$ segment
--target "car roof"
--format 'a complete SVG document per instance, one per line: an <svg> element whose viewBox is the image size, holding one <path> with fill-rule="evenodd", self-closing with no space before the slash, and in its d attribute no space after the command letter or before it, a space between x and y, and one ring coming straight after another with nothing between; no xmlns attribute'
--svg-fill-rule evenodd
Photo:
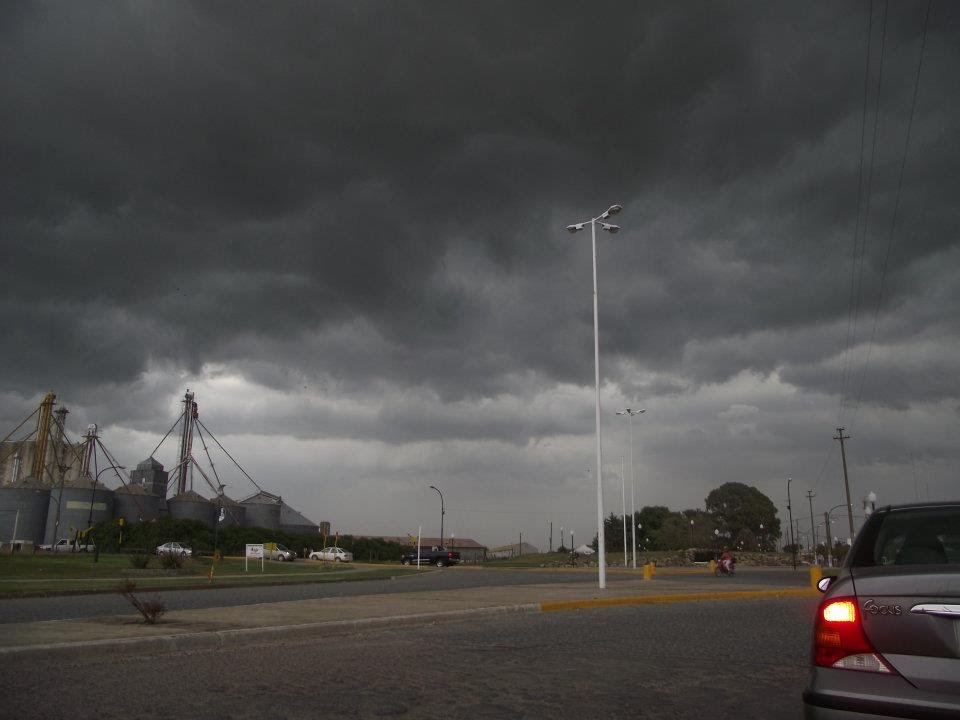
<svg viewBox="0 0 960 720"><path fill-rule="evenodd" d="M934 501L892 504L877 508L874 512L878 513L883 512L895 512L909 510L928 509L938 509L948 507L960 507L960 500L954 500L950 501Z"/></svg>

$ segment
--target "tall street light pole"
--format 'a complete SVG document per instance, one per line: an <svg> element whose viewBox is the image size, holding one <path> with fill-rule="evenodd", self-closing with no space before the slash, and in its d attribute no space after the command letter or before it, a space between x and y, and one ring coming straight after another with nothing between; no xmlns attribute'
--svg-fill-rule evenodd
<svg viewBox="0 0 960 720"><path fill-rule="evenodd" d="M111 465L100 470L92 481L90 503L88 517L87 528L86 532L89 533L92 526L92 517L96 491L100 476L105 472L111 470L117 470L126 469L121 465ZM99 556L99 547L94 553L94 562L98 562ZM85 538L86 543L89 547L90 538L88 534Z"/></svg>
<svg viewBox="0 0 960 720"><path fill-rule="evenodd" d="M626 567L627 555L627 534L625 496L624 458L621 454L621 472L622 494L623 527L623 539L624 559L623 563ZM631 520L631 525L634 523Z"/></svg>
<svg viewBox="0 0 960 720"><path fill-rule="evenodd" d="M623 207L619 205L612 205L600 215L589 220L567 226L568 232L575 233L583 229L588 222L591 227L592 254L593 266L593 304L595 367L595 411L596 447L597 516L598 548L598 583L600 589L606 589L606 563L602 479L601 418L598 319L598 294L596 238L596 224L600 221L601 228L611 233L617 233L621 227L601 221L619 213Z"/></svg>
<svg viewBox="0 0 960 720"><path fill-rule="evenodd" d="M631 511L633 520L631 523L632 532L631 536L633 549L632 554L632 568L636 570L637 564L637 559L636 552L637 546L635 532L633 528L636 517L635 500L635 477L634 466L633 443L632 420L634 415L645 413L645 409L633 410L635 409L627 408L622 411L617 411L616 415L625 415L628 417L629 429L630 464L631 476Z"/></svg>
<svg viewBox="0 0 960 720"><path fill-rule="evenodd" d="M440 546L443 547L444 537L444 514L445 516L443 493L436 487L432 485L429 487L433 489L440 495L441 503L441 518L440 541Z"/></svg>
<svg viewBox="0 0 960 720"><path fill-rule="evenodd" d="M794 530L792 514L792 509L790 491L790 485L792 481L792 477L788 477L787 480L788 502L787 506L788 510L790 526L790 532L792 553L793 569L797 570L796 549L796 542L794 534Z"/></svg>

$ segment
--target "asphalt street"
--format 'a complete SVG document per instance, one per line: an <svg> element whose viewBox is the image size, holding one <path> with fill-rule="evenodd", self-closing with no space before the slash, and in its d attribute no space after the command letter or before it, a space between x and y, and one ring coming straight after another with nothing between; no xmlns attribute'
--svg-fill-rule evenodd
<svg viewBox="0 0 960 720"><path fill-rule="evenodd" d="M7 717L30 718L251 718L576 718L800 718L800 695L806 678L811 624L817 598L692 602L467 619L419 627L371 630L345 636L302 640L276 640L236 648L105 658L92 664L80 658L65 661L39 660L14 669L0 689L0 706Z"/></svg>
<svg viewBox="0 0 960 720"><path fill-rule="evenodd" d="M597 584L596 572L504 570L454 568L441 570L427 569L420 573L384 580L353 582L341 582L242 588L213 588L198 590L151 591L143 594L161 599L169 610L187 610L330 597L351 597L364 595L447 590L524 584L537 585L567 583ZM116 593L0 600L0 624L78 618L130 613L130 604ZM717 589L735 589L758 582L766 586L803 587L809 582L806 570L752 568L737 573L734 577L715 578ZM708 573L673 573L665 568L653 581L663 578L678 582L701 583ZM607 576L608 586L613 587L630 579L628 575L609 572Z"/></svg>

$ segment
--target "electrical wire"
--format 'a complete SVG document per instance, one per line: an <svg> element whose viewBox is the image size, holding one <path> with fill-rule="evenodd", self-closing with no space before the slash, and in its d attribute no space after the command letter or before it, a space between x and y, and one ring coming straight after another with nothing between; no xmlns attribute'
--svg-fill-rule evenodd
<svg viewBox="0 0 960 720"><path fill-rule="evenodd" d="M847 324L844 355L844 366L842 372L838 425L842 425L843 416L852 363L852 350L855 340L854 317L857 300L857 264L862 208L864 152L866 133L866 125L869 94L869 76L872 42L872 29L874 9L873 0L870 0L865 58L863 100L862 104L857 184L857 197L855 223L851 253L851 269Z"/></svg>
<svg viewBox="0 0 960 720"><path fill-rule="evenodd" d="M852 299L854 308L852 336L849 350L851 355L856 344L856 337L861 305L860 298L862 293L864 268L869 236L869 222L872 203L872 192L873 178L877 163L877 148L879 133L886 34L889 3L885 1L881 35L878 72L869 167L867 175L864 209L864 216L861 233L861 239L854 262L857 280ZM846 411L848 396L845 392L841 406L841 415L838 425L845 426L843 415ZM847 383L849 387L849 374Z"/></svg>
<svg viewBox="0 0 960 720"><path fill-rule="evenodd" d="M212 433L198 418L196 423L207 432L217 445L243 474L256 487L259 492L264 492L263 488L247 473L222 445Z"/></svg>
<svg viewBox="0 0 960 720"><path fill-rule="evenodd" d="M911 105L905 137L904 146L898 177L898 181L885 254L881 270L879 289L866 356L860 380L860 384L855 408L859 407L860 401L862 397L879 318L895 235L896 224L902 192L906 165L909 153L909 148L916 107L929 22L932 4L932 0L928 0L923 27L921 43L914 83L914 87Z"/></svg>

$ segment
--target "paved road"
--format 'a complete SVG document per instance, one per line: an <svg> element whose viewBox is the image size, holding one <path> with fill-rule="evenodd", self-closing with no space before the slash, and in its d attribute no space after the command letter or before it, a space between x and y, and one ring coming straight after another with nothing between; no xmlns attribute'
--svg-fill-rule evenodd
<svg viewBox="0 0 960 720"><path fill-rule="evenodd" d="M99 660L95 666L81 660L51 664L43 660L12 669L0 689L0 704L6 717L147 720L167 718L428 718L548 718L552 720L595 718L775 718L789 720L800 717L800 694L806 678L810 628L817 598L669 604L484 618L412 628L377 630L304 642L275 640L257 646Z"/></svg>
<svg viewBox="0 0 960 720"><path fill-rule="evenodd" d="M459 568L429 570L388 580L326 583L244 588L220 588L160 592L148 591L143 595L161 598L169 611L255 604L290 600L443 590L525 584L542 585L565 583L597 584L596 572L499 570ZM118 595L111 594L84 595L0 600L0 624L62 619L85 618L131 613L129 603ZM717 589L738 589L748 585L761 583L766 586L805 586L808 581L806 573L780 569L750 569L734 576L715 579ZM706 573L687 574L664 571L653 581L664 580L694 583L703 581ZM627 581L631 576L610 571L607 576L608 588Z"/></svg>

